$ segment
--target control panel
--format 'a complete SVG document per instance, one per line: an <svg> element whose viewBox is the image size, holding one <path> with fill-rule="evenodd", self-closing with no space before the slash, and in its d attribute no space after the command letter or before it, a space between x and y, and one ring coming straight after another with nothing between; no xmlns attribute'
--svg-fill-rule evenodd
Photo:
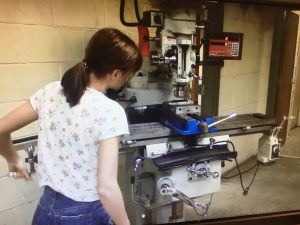
<svg viewBox="0 0 300 225"><path fill-rule="evenodd" d="M210 59L222 59L237 60L241 60L242 50L243 34L241 33L228 33L222 32L224 33L219 33L209 34L207 40L207 52L206 57Z"/></svg>

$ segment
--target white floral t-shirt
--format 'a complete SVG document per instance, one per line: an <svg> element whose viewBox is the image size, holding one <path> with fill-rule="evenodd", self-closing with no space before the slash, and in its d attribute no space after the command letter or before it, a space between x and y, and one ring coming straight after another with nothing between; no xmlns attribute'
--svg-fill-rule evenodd
<svg viewBox="0 0 300 225"><path fill-rule="evenodd" d="M48 185L55 190L76 201L94 201L99 199L97 189L97 180L98 144L102 140L121 135L129 134L128 125L124 109L116 102L108 98L102 93L90 88L87 88L78 105L70 108L63 93L61 83L59 81L50 83L30 97L30 101L33 108L38 112L39 118L38 145L38 165L39 185L44 186Z"/></svg>

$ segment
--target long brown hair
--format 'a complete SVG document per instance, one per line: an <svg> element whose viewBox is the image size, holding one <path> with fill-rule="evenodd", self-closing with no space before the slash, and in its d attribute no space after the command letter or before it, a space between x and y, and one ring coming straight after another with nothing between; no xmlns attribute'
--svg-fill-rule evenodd
<svg viewBox="0 0 300 225"><path fill-rule="evenodd" d="M86 48L84 60L77 64L64 73L61 83L66 100L70 105L72 107L79 103L81 97L84 93L89 82L89 78L92 71L97 78L102 78L108 73L116 69L122 70L126 75L126 72L135 72L139 70L142 64L142 56L136 44L126 35L117 29L111 28L104 28L96 32L90 40Z"/></svg>

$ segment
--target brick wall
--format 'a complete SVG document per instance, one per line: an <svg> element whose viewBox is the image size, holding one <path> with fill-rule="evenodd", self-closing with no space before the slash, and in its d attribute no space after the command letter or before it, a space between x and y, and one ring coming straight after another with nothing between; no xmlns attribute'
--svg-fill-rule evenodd
<svg viewBox="0 0 300 225"><path fill-rule="evenodd" d="M227 114L233 111L240 113L245 113L258 112L265 113L266 106L269 72L271 53L273 29L273 12L271 8L265 8L250 6L243 8L238 4L227 4L225 7L224 32L239 32L244 34L243 45L242 60L226 60L224 66L221 71L221 82L219 111L221 115Z"/></svg>

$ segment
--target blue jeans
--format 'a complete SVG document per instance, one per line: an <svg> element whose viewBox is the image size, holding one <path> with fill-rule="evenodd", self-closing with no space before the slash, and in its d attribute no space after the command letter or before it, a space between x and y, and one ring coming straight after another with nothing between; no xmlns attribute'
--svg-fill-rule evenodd
<svg viewBox="0 0 300 225"><path fill-rule="evenodd" d="M61 194L46 186L41 197L37 207L33 218L32 225L112 225L112 221L108 215L105 211L100 201L88 202L78 202L71 199Z"/></svg>

